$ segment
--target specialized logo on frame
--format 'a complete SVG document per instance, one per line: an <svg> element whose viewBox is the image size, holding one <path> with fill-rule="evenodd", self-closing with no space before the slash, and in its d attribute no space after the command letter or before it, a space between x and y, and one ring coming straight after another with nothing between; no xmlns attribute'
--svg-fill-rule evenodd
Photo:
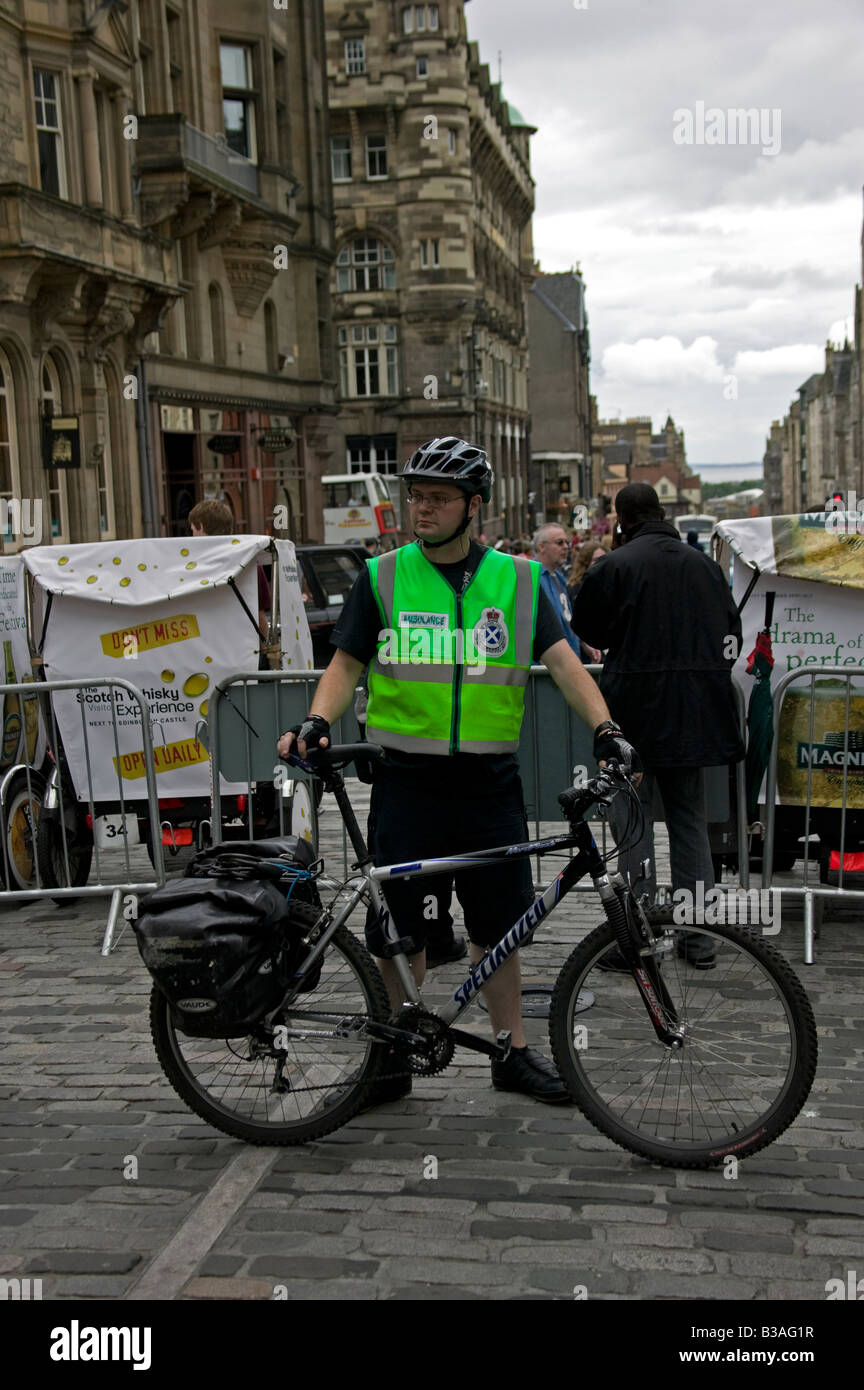
<svg viewBox="0 0 864 1390"><path fill-rule="evenodd" d="M506 652L510 639L509 631L501 611L490 607L484 609L473 631L473 640L478 651L490 657L500 657Z"/></svg>

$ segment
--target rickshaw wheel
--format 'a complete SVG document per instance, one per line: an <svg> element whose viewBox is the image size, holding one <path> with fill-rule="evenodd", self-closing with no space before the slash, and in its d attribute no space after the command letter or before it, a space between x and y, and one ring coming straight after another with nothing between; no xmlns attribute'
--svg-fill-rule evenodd
<svg viewBox="0 0 864 1390"><path fill-rule="evenodd" d="M41 814L38 820L35 841L35 852L42 885L49 888L83 887L89 879L93 850L93 837L84 817L84 813L76 804L71 812L75 822L67 828L67 848L64 856L63 838L60 820L52 815ZM75 900L67 897L53 899L60 906L66 906ZM67 855L69 872L66 866Z"/></svg>
<svg viewBox="0 0 864 1390"><path fill-rule="evenodd" d="M27 776L24 772L15 776L7 789L3 820L4 849L2 862L4 878L10 890L27 890L35 885L34 841L45 784L45 778L33 768L29 775L30 788L28 793Z"/></svg>

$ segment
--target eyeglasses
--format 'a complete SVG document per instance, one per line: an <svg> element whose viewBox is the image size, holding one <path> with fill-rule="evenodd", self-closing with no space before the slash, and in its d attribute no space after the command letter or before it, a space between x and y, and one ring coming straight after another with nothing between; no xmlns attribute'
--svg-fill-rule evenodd
<svg viewBox="0 0 864 1390"><path fill-rule="evenodd" d="M441 493L418 494L412 491L408 493L408 503L417 506L427 505L436 510L440 510L453 503L461 500L461 493L455 496Z"/></svg>

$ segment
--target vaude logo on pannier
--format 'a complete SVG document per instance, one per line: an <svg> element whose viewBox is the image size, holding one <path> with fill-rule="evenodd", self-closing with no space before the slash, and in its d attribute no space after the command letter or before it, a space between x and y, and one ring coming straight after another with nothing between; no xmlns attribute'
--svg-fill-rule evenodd
<svg viewBox="0 0 864 1390"><path fill-rule="evenodd" d="M177 1000L177 1007L185 1012L189 1012L200 1013L213 1011L217 1006L214 1000L199 998L190 998Z"/></svg>

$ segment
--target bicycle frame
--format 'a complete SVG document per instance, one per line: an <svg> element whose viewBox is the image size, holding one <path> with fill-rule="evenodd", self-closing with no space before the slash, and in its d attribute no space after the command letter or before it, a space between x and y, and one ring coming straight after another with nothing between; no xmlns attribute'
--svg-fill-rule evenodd
<svg viewBox="0 0 864 1390"><path fill-rule="evenodd" d="M481 868L565 849L577 848L579 853L565 865L541 894L471 971L445 1006L436 1012L450 1026L464 1013L481 987L489 982L512 955L533 933L541 921L552 913L562 898L588 872L599 881L605 876L605 865L586 824L575 832L544 839L467 854L368 869L367 873L372 899L378 910L386 938L392 944L398 943L400 935L378 885L393 881ZM411 1003L422 1003L422 997L403 952L391 958L407 998Z"/></svg>
<svg viewBox="0 0 864 1390"><path fill-rule="evenodd" d="M407 1002L423 1007L422 995L409 965L403 941L384 898L381 885L392 881L488 867L497 863L574 848L578 851L534 902L470 972L437 1016L450 1028L467 1009L478 992L533 933L541 920L552 914L559 901L588 873L604 905L627 887L619 873L610 876L587 823L581 821L561 835L466 854L374 867L341 775L334 771L324 778L326 788L333 792L350 840L358 858L356 866L364 881L352 894L336 919L328 926L303 966L308 970L326 946L331 935L343 924L368 892L389 943L398 948L391 959ZM660 980L637 965L633 975L654 1028L661 1040L675 1047L680 1038L668 1025L668 997ZM499 1054L501 1048L461 1033L458 1039L477 1050Z"/></svg>

